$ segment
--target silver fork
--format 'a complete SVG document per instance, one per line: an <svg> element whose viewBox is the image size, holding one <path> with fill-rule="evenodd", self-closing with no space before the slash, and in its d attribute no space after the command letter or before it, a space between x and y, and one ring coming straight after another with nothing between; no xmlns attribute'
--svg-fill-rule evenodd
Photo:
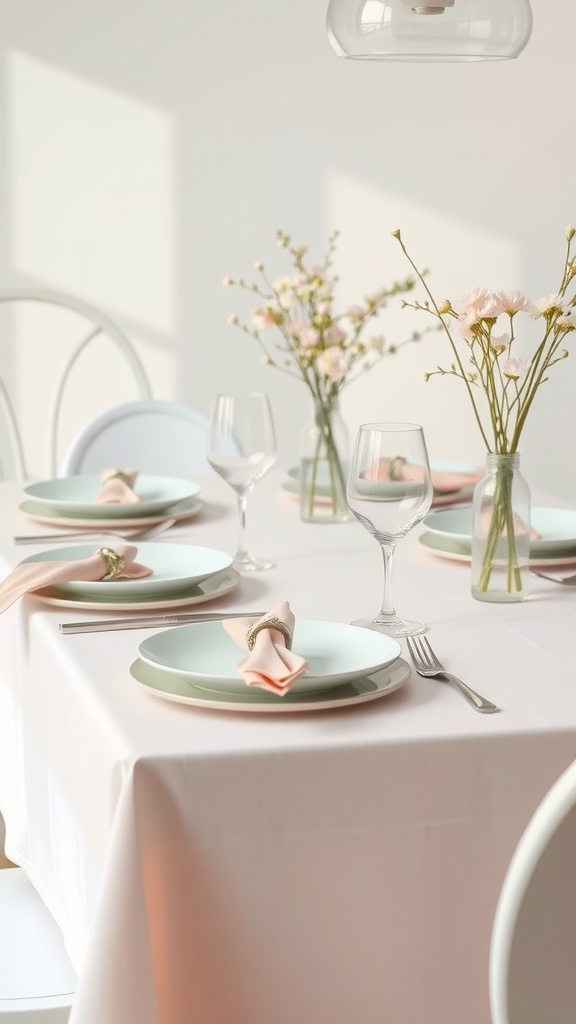
<svg viewBox="0 0 576 1024"><path fill-rule="evenodd" d="M448 672L440 662L432 649L426 637L411 637L407 637L407 645L417 673L424 677L443 677L457 686L466 698L477 711L484 713L494 713L501 709L477 693L456 676Z"/></svg>
<svg viewBox="0 0 576 1024"><path fill-rule="evenodd" d="M576 585L576 574L565 577L559 577L548 575L544 573L531 570L531 574L537 577L557 583L569 586L573 586Z"/></svg>
<svg viewBox="0 0 576 1024"><path fill-rule="evenodd" d="M41 543L50 543L62 541L77 540L81 541L86 539L99 538L110 536L127 541L149 539L158 536L166 531L176 523L176 519L172 518L163 521L155 526L133 531L123 534L108 530L85 532L80 528L72 533L14 536L12 541L16 544Z"/></svg>

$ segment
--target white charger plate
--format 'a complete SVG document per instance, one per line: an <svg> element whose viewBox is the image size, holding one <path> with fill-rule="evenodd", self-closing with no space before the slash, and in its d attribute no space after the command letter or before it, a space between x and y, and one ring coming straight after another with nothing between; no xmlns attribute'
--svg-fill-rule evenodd
<svg viewBox="0 0 576 1024"><path fill-rule="evenodd" d="M236 694L205 689L193 684L185 677L164 671L138 659L130 666L130 673L137 682L153 695L173 702L211 709L255 713L288 713L320 711L345 707L367 702L391 694L400 688L411 675L411 665L399 658L390 665L371 676L349 682L326 691L303 694L291 690L283 697L266 691L247 688Z"/></svg>
<svg viewBox="0 0 576 1024"><path fill-rule="evenodd" d="M103 598L98 601L80 596L67 598L62 597L54 588L47 588L29 593L27 597L38 600L45 604L55 607L73 610L84 611L124 612L162 610L181 608L214 600L225 595L238 586L242 578L236 570L229 569L215 575L194 586L167 597L150 596L142 599L107 600Z"/></svg>
<svg viewBox="0 0 576 1024"><path fill-rule="evenodd" d="M137 547L136 561L152 569L152 575L136 579L119 578L111 580L86 581L82 580L57 583L51 589L63 596L76 595L91 599L127 597L135 598L150 594L157 596L171 596L231 567L233 560L232 556L219 550L182 544L168 544L141 542ZM81 560L91 557L98 549L98 542L42 551L25 558L21 564L28 563Z"/></svg>
<svg viewBox="0 0 576 1024"><path fill-rule="evenodd" d="M202 499L195 497L168 507L160 514L145 516L123 516L119 518L96 518L70 516L55 509L51 509L41 503L28 500L19 505L19 509L28 519L46 525L67 527L78 527L80 537L80 531L94 528L105 530L124 529L132 527L137 527L141 528L156 525L168 519L179 521L195 516L204 506Z"/></svg>
<svg viewBox="0 0 576 1024"><path fill-rule="evenodd" d="M471 563L471 542L454 540L450 538L428 532L420 534L418 539L420 544L436 555L450 560ZM542 567L549 566L559 566L576 564L576 548L569 554L560 552L555 548L549 553L539 553L534 555L530 554L529 565Z"/></svg>
<svg viewBox="0 0 576 1024"><path fill-rule="evenodd" d="M563 509L547 507L532 507L530 517L531 525L539 535L538 539L530 540L530 555L535 557L552 553L576 554L576 511L571 509ZM422 522L428 532L452 540L471 544L473 515L471 505L458 509L451 509L429 514Z"/></svg>
<svg viewBox="0 0 576 1024"><path fill-rule="evenodd" d="M193 481L169 477L138 474L133 488L141 500L137 503L117 504L97 503L94 499L102 485L99 474L91 474L51 479L32 484L24 488L24 493L36 502L70 515L97 517L103 519L137 517L160 512L177 502L196 496L200 491L200 485Z"/></svg>
<svg viewBox="0 0 576 1024"><path fill-rule="evenodd" d="M309 669L291 685L290 693L317 692L365 676L377 671L396 660L401 655L401 646L398 641L384 634L345 624L315 620L298 620L295 625L292 649L308 661ZM221 622L206 622L161 631L146 639L139 645L138 652L141 660L168 673L175 672L194 684L229 693L242 693L248 688L236 665L247 653L226 632Z"/></svg>

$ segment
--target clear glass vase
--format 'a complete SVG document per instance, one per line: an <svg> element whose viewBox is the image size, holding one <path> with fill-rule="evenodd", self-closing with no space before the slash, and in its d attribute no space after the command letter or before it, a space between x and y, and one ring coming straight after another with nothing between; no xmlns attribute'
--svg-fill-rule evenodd
<svg viewBox="0 0 576 1024"><path fill-rule="evenodd" d="M475 487L473 504L472 571L472 596L478 600L493 602L515 602L524 600L528 594L530 541L530 489L520 471L520 457L519 453L501 454L487 453L485 473Z"/></svg>
<svg viewBox="0 0 576 1024"><path fill-rule="evenodd" d="M303 521L318 523L333 523L349 521L353 518L347 502L347 483L349 452L348 430L341 416L337 400L325 401L314 398L311 418L302 431L300 449L300 514Z"/></svg>

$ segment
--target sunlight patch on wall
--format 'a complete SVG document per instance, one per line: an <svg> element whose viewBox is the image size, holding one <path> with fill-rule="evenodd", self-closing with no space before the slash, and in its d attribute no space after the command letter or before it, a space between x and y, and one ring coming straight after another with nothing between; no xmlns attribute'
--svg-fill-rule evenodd
<svg viewBox="0 0 576 1024"><path fill-rule="evenodd" d="M166 332L174 329L175 299L174 125L171 117L159 109L138 102L21 53L13 52L8 59L8 135L6 143L12 201L12 256L15 269L42 284L75 293L110 311L124 314L148 328Z"/></svg>
<svg viewBox="0 0 576 1024"><path fill-rule="evenodd" d="M520 252L510 239L473 220L450 217L450 181L446 183L446 209L431 208L424 200L411 199L334 170L328 172L324 185L326 234L337 228L341 231L334 269L339 276L336 297L339 309L362 300L366 294L410 276L412 270L391 232L400 228L406 247L420 269L429 268L428 282L438 302L447 297L455 299L467 289L482 286L495 289L519 288ZM480 437L464 387L455 378L433 378L426 384L423 374L439 365L449 366L453 358L446 337L435 332L389 356L343 393L342 407L353 441L359 424L373 420L397 420L418 422L424 425L431 457L470 460L483 459ZM433 321L425 314L399 308L399 299L394 299L374 326L374 333L382 333L389 342L397 344ZM425 299L421 286L412 294Z"/></svg>

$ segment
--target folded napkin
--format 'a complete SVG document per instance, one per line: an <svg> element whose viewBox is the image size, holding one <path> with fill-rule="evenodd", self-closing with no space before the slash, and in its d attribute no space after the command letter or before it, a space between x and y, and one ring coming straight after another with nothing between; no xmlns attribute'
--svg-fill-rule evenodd
<svg viewBox="0 0 576 1024"><path fill-rule="evenodd" d="M251 653L240 661L237 666L249 687L257 687L283 696L288 692L293 682L307 670L308 664L305 659L290 650L294 628L295 618L290 609L288 602L284 601L275 606L268 614L260 618L250 617L232 619L223 621L224 629L237 644Z"/></svg>
<svg viewBox="0 0 576 1024"><path fill-rule="evenodd" d="M95 503L126 504L141 502L141 498L132 489L137 476L137 469L120 469L112 467L104 470L101 475L102 486L95 497Z"/></svg>
<svg viewBox="0 0 576 1024"><path fill-rule="evenodd" d="M374 466L362 473L362 477L370 481L384 481L405 480L416 483L421 482L424 476L424 471L422 467L409 464L404 458L382 458L376 462ZM448 493L476 483L483 476L480 471L471 473L443 470L431 470L431 477L434 490L439 494Z"/></svg>
<svg viewBox="0 0 576 1024"><path fill-rule="evenodd" d="M72 581L96 581L105 578L138 578L151 575L153 570L134 561L138 549L134 545L118 544L115 549L105 548L98 549L93 555L85 559L69 561L41 561L20 563L0 584L0 614L25 593L63 582Z"/></svg>

